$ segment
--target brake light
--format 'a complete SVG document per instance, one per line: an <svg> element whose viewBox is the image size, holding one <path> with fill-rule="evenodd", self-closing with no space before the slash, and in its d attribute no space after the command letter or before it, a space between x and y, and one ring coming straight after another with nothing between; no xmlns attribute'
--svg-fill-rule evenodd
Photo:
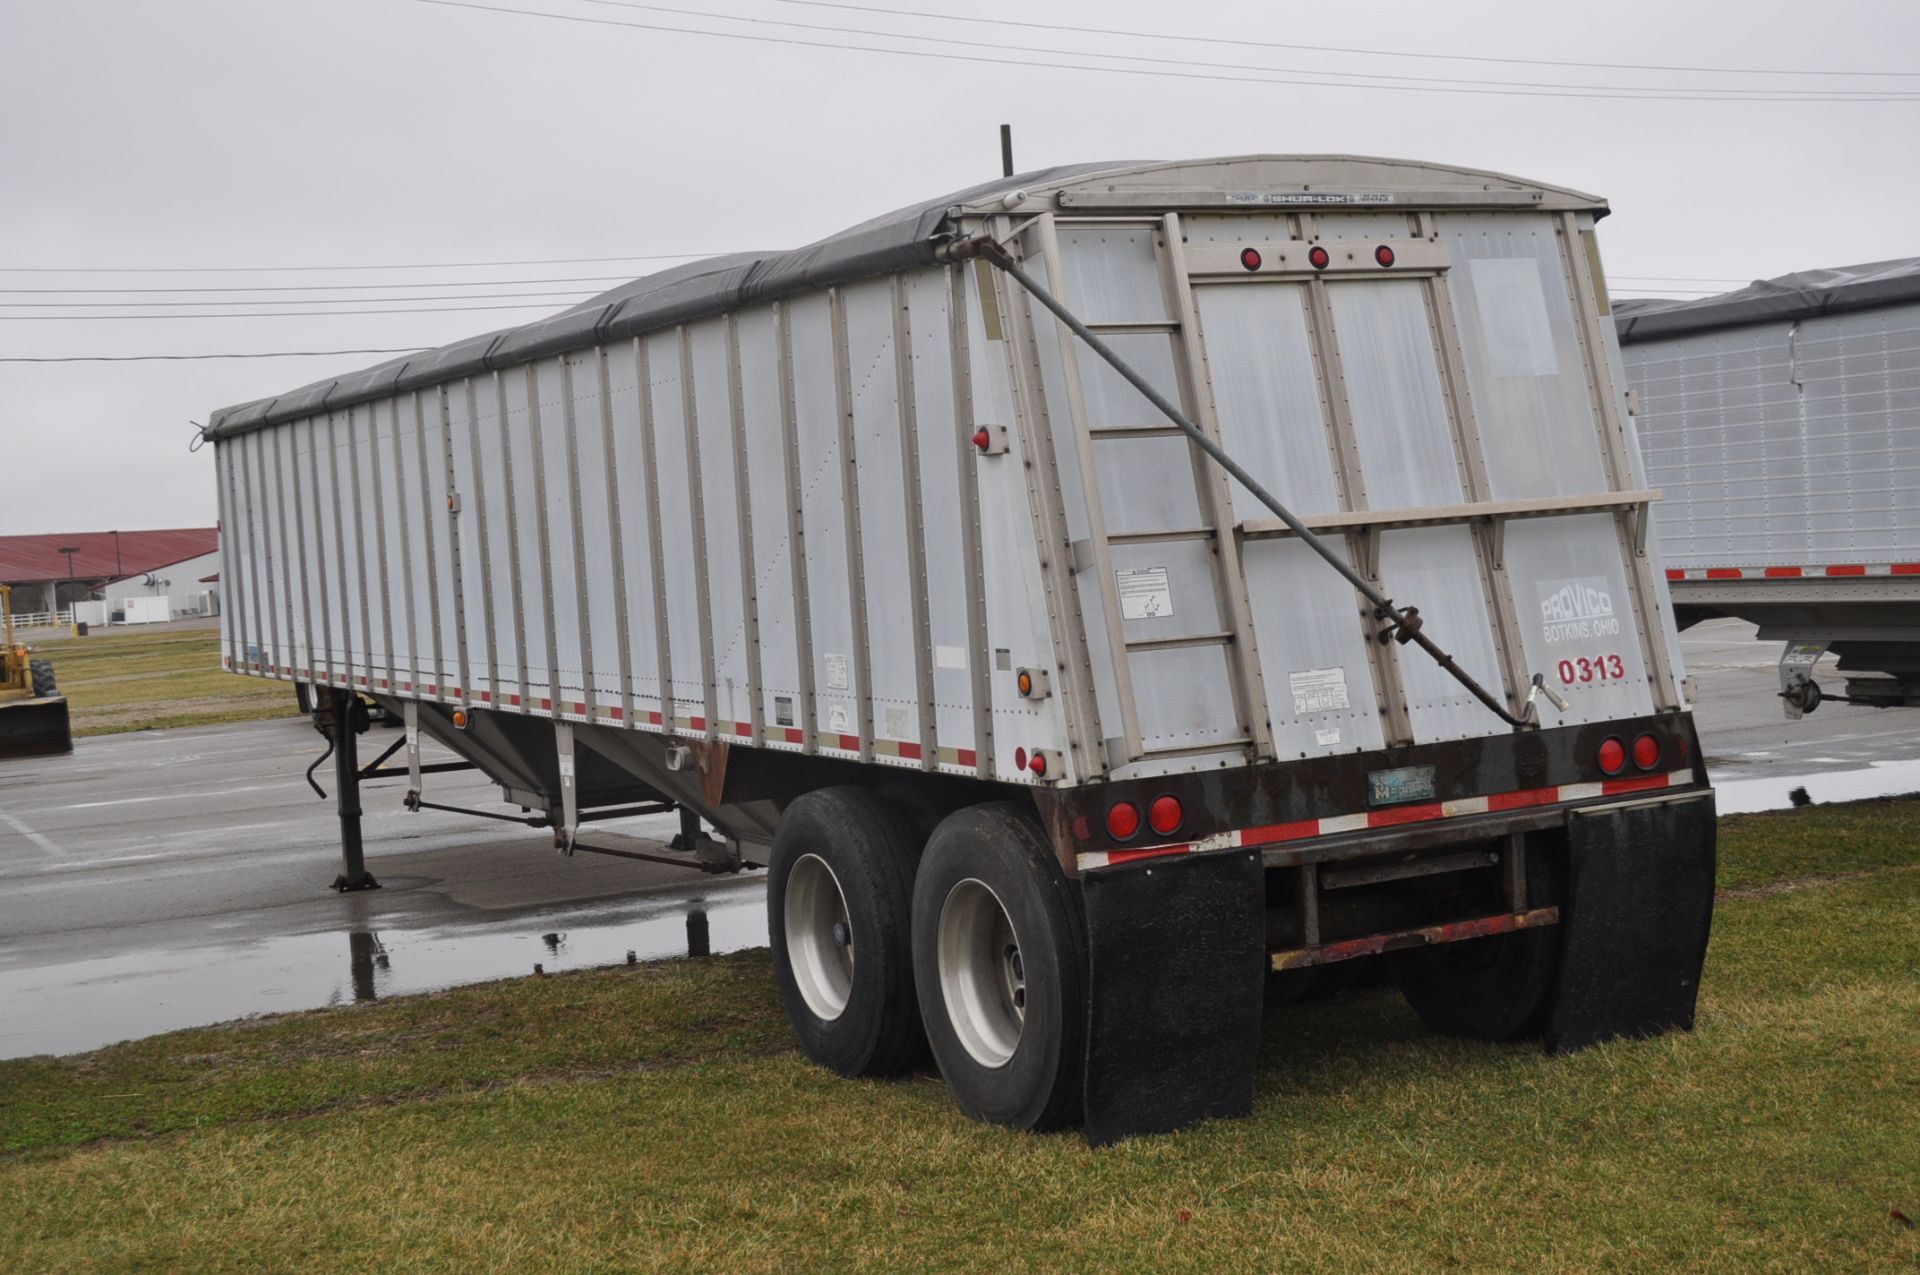
<svg viewBox="0 0 1920 1275"><path fill-rule="evenodd" d="M1325 269L1330 263L1330 255L1327 249L1323 246L1316 244L1310 248L1308 255L1309 262L1316 269Z"/></svg>
<svg viewBox="0 0 1920 1275"><path fill-rule="evenodd" d="M1651 734L1642 734L1635 739L1633 747L1633 759L1636 766L1643 771L1650 771L1660 763L1662 749L1660 741Z"/></svg>
<svg viewBox="0 0 1920 1275"><path fill-rule="evenodd" d="M1115 840L1124 841L1129 840L1137 834L1140 826L1140 813L1137 807L1131 802L1122 801L1112 806L1107 813L1106 822L1109 833Z"/></svg>
<svg viewBox="0 0 1920 1275"><path fill-rule="evenodd" d="M1149 807L1148 818L1149 823L1154 832L1161 835L1169 835L1178 830L1184 818L1184 812L1180 800L1170 795L1163 795L1154 799Z"/></svg>
<svg viewBox="0 0 1920 1275"><path fill-rule="evenodd" d="M1597 757L1598 763L1603 772L1609 775L1617 775L1626 767L1626 748L1620 739L1610 736L1600 744Z"/></svg>
<svg viewBox="0 0 1920 1275"><path fill-rule="evenodd" d="M1037 777L1044 777L1047 772L1047 761L1044 752L1037 750L1028 757L1028 770Z"/></svg>
<svg viewBox="0 0 1920 1275"><path fill-rule="evenodd" d="M1240 254L1240 262L1247 271L1256 271L1260 269L1263 263L1262 255L1256 248L1246 247Z"/></svg>

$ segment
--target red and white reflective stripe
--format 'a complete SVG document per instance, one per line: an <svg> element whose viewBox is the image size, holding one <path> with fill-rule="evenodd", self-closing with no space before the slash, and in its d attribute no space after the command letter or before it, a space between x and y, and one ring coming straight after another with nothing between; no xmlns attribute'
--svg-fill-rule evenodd
<svg viewBox="0 0 1920 1275"><path fill-rule="evenodd" d="M1920 576L1920 563L1895 563L1865 564L1856 563L1807 566L1771 566L1684 568L1667 568L1668 581L1700 581L1909 576Z"/></svg>
<svg viewBox="0 0 1920 1275"><path fill-rule="evenodd" d="M1693 769L1674 772L1510 792L1255 827L1218 834L1197 842L1080 853L1075 858L1081 872L1163 857L1262 846L1317 837L1570 802L1688 785L1695 780Z"/></svg>

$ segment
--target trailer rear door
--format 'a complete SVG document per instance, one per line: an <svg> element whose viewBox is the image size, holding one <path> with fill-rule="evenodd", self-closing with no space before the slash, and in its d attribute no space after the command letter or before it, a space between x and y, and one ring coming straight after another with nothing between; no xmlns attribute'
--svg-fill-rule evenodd
<svg viewBox="0 0 1920 1275"><path fill-rule="evenodd" d="M1443 234L1432 217L1394 213L1320 219L1318 243L1297 237L1301 219L1285 214L1044 221L1030 245L1071 307L1397 604L1417 606L1431 636L1517 711L1536 672L1571 701L1564 715L1540 702L1547 725L1609 720L1673 703L1659 627L1640 624L1653 591L1640 530L1647 494L1634 490L1627 442L1604 435L1606 368L1596 325L1581 312L1586 258L1563 259L1563 242L1580 227L1547 214L1456 215ZM1032 324L1068 515L1082 610L1096 650L1096 700L1110 765L1241 748L1253 756L1290 758L1503 733L1509 728L1417 649L1379 642L1369 606L1244 488L1226 477L1105 364L1050 321Z"/></svg>

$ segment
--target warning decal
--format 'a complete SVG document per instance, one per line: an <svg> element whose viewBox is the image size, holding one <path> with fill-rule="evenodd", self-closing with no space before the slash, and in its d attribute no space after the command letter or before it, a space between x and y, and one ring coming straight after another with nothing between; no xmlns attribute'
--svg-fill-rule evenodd
<svg viewBox="0 0 1920 1275"><path fill-rule="evenodd" d="M1295 716L1349 709L1350 703L1344 667L1291 671L1288 675L1289 690L1292 694Z"/></svg>
<svg viewBox="0 0 1920 1275"><path fill-rule="evenodd" d="M1160 618L1173 615L1168 569L1163 567L1140 569L1115 569L1115 575L1123 618L1128 620Z"/></svg>

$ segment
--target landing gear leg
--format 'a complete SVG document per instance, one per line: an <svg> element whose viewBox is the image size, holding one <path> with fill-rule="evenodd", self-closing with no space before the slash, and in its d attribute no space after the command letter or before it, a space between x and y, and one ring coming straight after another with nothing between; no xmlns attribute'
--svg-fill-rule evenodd
<svg viewBox="0 0 1920 1275"><path fill-rule="evenodd" d="M356 696L349 690L331 690L331 719L335 750L336 799L341 832L342 869L331 887L341 893L381 888L365 867L361 828L362 809L359 792L359 764L357 758L356 710L365 713Z"/></svg>

